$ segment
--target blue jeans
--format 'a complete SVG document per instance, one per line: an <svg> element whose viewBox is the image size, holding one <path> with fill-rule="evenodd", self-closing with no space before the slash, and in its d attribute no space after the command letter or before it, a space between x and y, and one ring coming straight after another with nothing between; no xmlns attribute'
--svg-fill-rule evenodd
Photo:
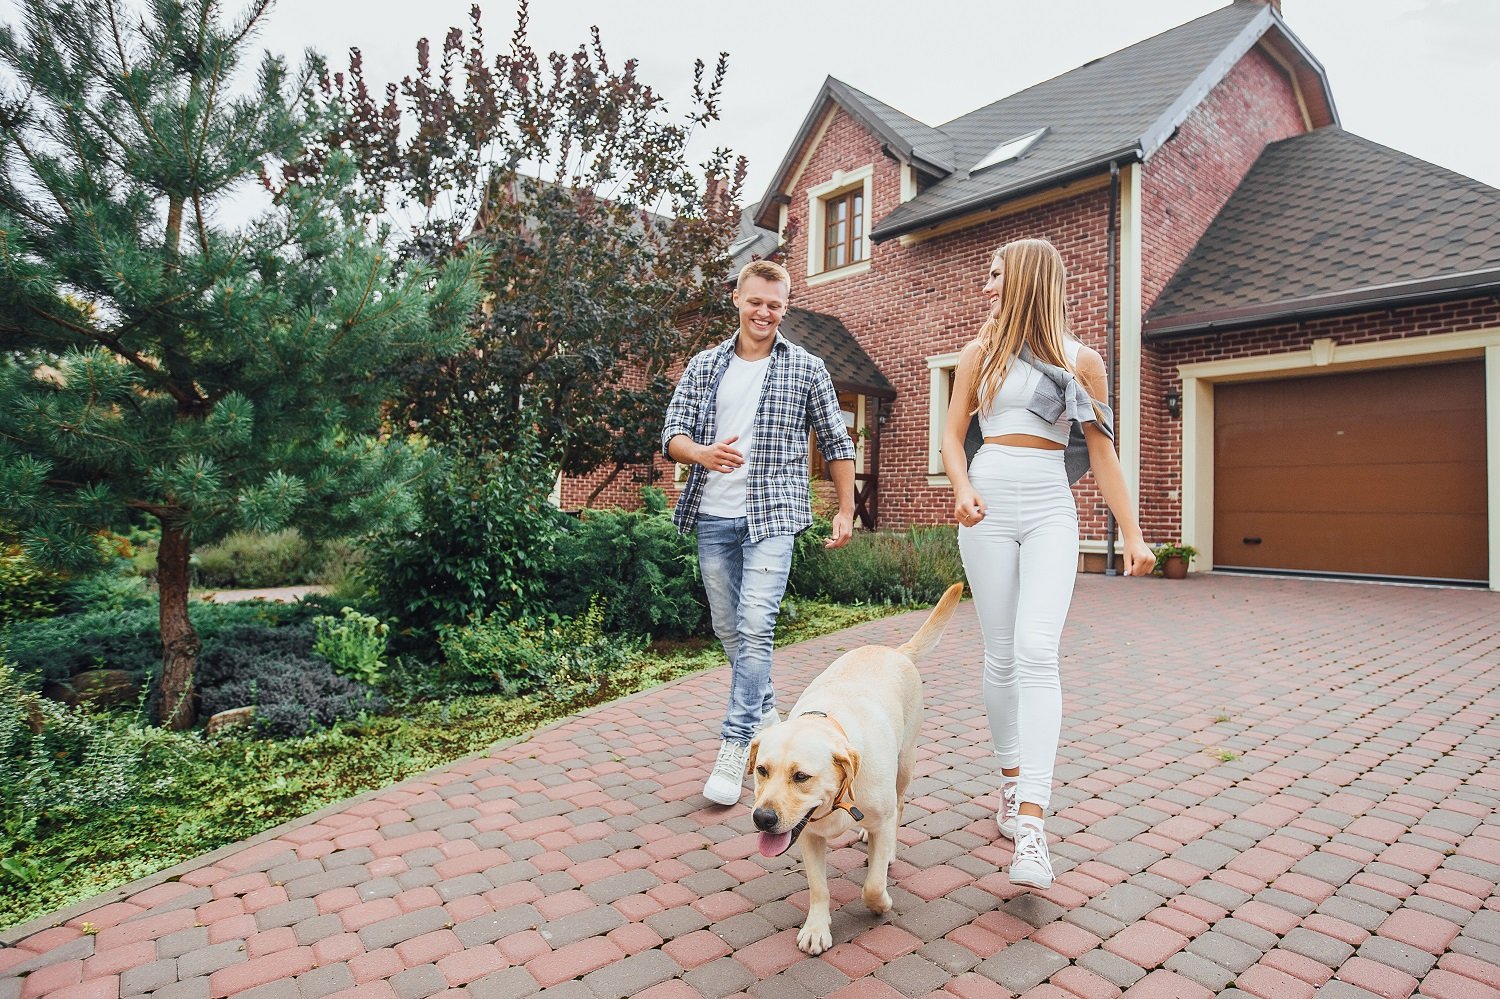
<svg viewBox="0 0 1500 999"><path fill-rule="evenodd" d="M776 535L755 543L750 542L747 518L698 517L697 534L700 570L709 602L713 627L723 646L731 667L731 686L727 714L721 730L721 740L749 743L762 716L775 709L775 692L771 677L773 634L791 565L794 535Z"/></svg>

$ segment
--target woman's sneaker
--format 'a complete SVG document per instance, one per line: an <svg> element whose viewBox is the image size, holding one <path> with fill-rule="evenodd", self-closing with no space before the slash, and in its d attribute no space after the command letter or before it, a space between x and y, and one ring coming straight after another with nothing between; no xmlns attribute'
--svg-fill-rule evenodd
<svg viewBox="0 0 1500 999"><path fill-rule="evenodd" d="M1009 839L1014 840L1016 836L1016 828L1019 805L1018 780L1003 779L1001 786L1001 803L997 811L997 822L1001 835Z"/></svg>
<svg viewBox="0 0 1500 999"><path fill-rule="evenodd" d="M743 789L743 781L747 770L749 743L738 743L723 739L712 771L704 787L704 796L714 803L722 805L732 805L738 802Z"/></svg>
<svg viewBox="0 0 1500 999"><path fill-rule="evenodd" d="M1052 886L1054 877L1044 830L1040 824L1029 822L1017 822L1014 853L1009 869L1009 880L1011 884L1045 890Z"/></svg>

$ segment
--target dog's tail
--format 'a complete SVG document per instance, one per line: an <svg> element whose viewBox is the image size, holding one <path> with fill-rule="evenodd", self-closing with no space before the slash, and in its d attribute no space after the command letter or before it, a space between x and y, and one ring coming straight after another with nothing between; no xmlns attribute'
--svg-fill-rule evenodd
<svg viewBox="0 0 1500 999"><path fill-rule="evenodd" d="M960 582L950 586L916 634L906 643L899 647L898 651L915 661L931 650L937 643L962 596L964 584Z"/></svg>

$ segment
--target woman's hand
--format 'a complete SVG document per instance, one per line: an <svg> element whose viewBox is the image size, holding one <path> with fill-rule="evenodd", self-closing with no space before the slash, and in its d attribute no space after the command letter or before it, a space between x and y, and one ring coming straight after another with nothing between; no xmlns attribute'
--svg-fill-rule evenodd
<svg viewBox="0 0 1500 999"><path fill-rule="evenodd" d="M959 525L971 527L976 525L984 519L985 513L985 507L983 499L972 488L956 490L955 495L955 515Z"/></svg>
<svg viewBox="0 0 1500 999"><path fill-rule="evenodd" d="M1126 540L1123 554L1124 560L1124 575L1129 576L1133 575L1142 576L1150 574L1155 566L1156 556L1140 537Z"/></svg>

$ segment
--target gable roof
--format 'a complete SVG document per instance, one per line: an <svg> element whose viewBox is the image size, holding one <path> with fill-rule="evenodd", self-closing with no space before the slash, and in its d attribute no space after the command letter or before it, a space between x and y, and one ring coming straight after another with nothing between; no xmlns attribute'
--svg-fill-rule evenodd
<svg viewBox="0 0 1500 999"><path fill-rule="evenodd" d="M1250 49L1263 40L1284 59L1290 54L1303 90L1313 89L1307 104L1315 126L1338 122L1324 72L1268 4L1254 0L1237 0L1229 5L962 116L933 129L839 81L828 78L776 174L755 223L774 228L771 210L808 148L830 100L840 104L895 155L934 181L874 225L870 237L877 242L900 236L1032 191L1102 170L1110 162L1149 158ZM1045 133L1015 158L975 170L998 147L1045 128Z"/></svg>
<svg viewBox="0 0 1500 999"><path fill-rule="evenodd" d="M1148 312L1143 331L1146 337L1161 337L1374 306L1500 291L1500 190L1338 128L1331 127L1269 144Z"/></svg>
<svg viewBox="0 0 1500 999"><path fill-rule="evenodd" d="M837 317L794 307L787 308L779 331L794 343L822 359L836 388L890 400L896 397L895 389L854 337Z"/></svg>

